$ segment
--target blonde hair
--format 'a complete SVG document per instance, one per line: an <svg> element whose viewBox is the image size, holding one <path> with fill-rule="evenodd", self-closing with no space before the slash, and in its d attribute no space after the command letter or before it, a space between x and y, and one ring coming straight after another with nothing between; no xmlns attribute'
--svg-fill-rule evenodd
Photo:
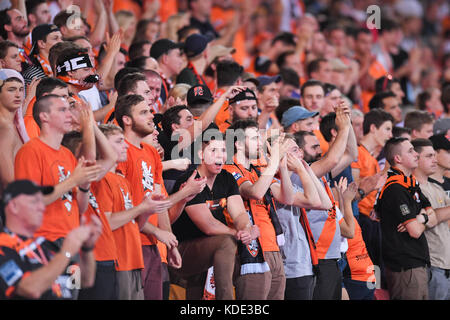
<svg viewBox="0 0 450 320"><path fill-rule="evenodd" d="M184 27L184 26L189 24L189 13L181 12L170 16L167 20L165 24L164 33L165 33L164 37L169 39L175 42L179 42L177 31ZM187 19L187 24L182 22L184 22L183 19Z"/></svg>
<svg viewBox="0 0 450 320"><path fill-rule="evenodd" d="M184 83L178 83L170 90L168 95L169 97L173 97L174 99L179 98L183 100L185 100L187 95L188 90L191 88L191 85Z"/></svg>
<svg viewBox="0 0 450 320"><path fill-rule="evenodd" d="M108 124L102 124L98 126L98 127L105 136L108 137L115 134L119 133L123 133L123 129L118 126L111 123L106 123Z"/></svg>
<svg viewBox="0 0 450 320"><path fill-rule="evenodd" d="M136 18L132 11L124 10L120 10L115 13L115 17L119 26L119 27L123 27L131 20Z"/></svg>

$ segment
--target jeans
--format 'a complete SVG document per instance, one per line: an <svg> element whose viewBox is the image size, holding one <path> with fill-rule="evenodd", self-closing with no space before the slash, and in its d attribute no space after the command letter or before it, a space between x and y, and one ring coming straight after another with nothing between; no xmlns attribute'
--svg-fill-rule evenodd
<svg viewBox="0 0 450 320"><path fill-rule="evenodd" d="M430 270L430 274L431 278L428 285L429 287L429 300L450 300L449 292L450 288L450 279L449 275L450 271L446 270L436 267L431 266Z"/></svg>

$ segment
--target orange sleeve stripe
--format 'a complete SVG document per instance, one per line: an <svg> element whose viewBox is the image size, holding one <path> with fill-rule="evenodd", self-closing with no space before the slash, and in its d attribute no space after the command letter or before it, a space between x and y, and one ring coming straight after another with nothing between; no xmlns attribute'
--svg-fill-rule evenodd
<svg viewBox="0 0 450 320"><path fill-rule="evenodd" d="M416 220L416 218L412 218L414 219L410 219L402 223L402 225L406 226L408 224L414 220Z"/></svg>
<svg viewBox="0 0 450 320"><path fill-rule="evenodd" d="M9 286L5 292L5 296L9 298L10 297L11 297L15 290L16 289L15 286L10 286L10 288Z"/></svg>

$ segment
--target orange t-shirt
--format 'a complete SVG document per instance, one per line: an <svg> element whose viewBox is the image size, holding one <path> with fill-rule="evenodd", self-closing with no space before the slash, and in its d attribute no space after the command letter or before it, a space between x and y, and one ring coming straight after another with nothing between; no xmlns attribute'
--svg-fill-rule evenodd
<svg viewBox="0 0 450 320"><path fill-rule="evenodd" d="M165 1L160 1L160 8L158 12L159 17L162 22L166 22L170 16L175 15L178 11L178 1L176 0L163 0Z"/></svg>
<svg viewBox="0 0 450 320"><path fill-rule="evenodd" d="M244 199L244 203L246 210L251 210L255 224L260 228L260 235L259 239L263 252L274 251L280 251L277 242L276 233L269 214L269 209L264 200L257 200L249 199L251 200ZM224 169L231 173L236 180L239 187L246 181L251 182L253 185L259 178L256 172L252 169L249 171L235 161L235 165L224 165Z"/></svg>
<svg viewBox="0 0 450 320"><path fill-rule="evenodd" d="M141 15L142 9L137 2L136 2L132 0L115 0L113 6L113 12L115 13L122 10L134 12L133 13L138 21L139 20Z"/></svg>
<svg viewBox="0 0 450 320"><path fill-rule="evenodd" d="M137 205L141 203L145 195L149 193L152 194L155 189L155 184L160 184L163 195L165 191L162 175L162 163L159 155L157 151L154 147L144 143L141 144L141 148L138 148L126 140L129 147L127 151L127 161L119 164L117 169L122 172L130 183L132 192L133 205ZM157 241L156 237L147 235L141 233L141 237L142 245L156 245ZM158 215L155 214L149 217L149 222L158 227Z"/></svg>
<svg viewBox="0 0 450 320"><path fill-rule="evenodd" d="M233 18L237 13L235 8L228 9L224 9L218 6L213 6L211 13L210 19L212 24L217 32L221 32L225 27L231 23ZM245 45L246 41L245 32L245 28L239 28L234 37L232 47L236 50L233 55L233 59L242 66L248 55Z"/></svg>
<svg viewBox="0 0 450 320"><path fill-rule="evenodd" d="M53 149L38 138L34 138L22 146L18 152L15 159L15 179L29 179L39 185L48 185L55 186L68 178L76 166L77 161L69 149L61 146L59 150ZM64 194L61 198L46 206L42 224L35 234L35 236L42 236L50 241L54 241L67 235L71 230L78 227L80 223L80 215L78 205L76 199L76 188L75 188Z"/></svg>
<svg viewBox="0 0 450 320"><path fill-rule="evenodd" d="M102 211L114 213L124 211L133 208L132 199L132 195L129 181L118 173L108 172L103 179L91 188L96 195ZM117 249L117 265L116 269L119 271L128 271L138 269L142 269L144 266L141 239L138 224L133 220L112 231L113 237L115 241Z"/></svg>
<svg viewBox="0 0 450 320"><path fill-rule="evenodd" d="M88 222L91 216L93 215L97 216L100 220L102 224L102 233L98 239L95 245L94 249L94 253L96 261L108 261L110 260L117 261L117 250L116 245L109 222L104 212L97 199L95 190L99 187L100 182L93 182L91 185L91 190L89 193L89 205L87 210L84 215L88 218Z"/></svg>
<svg viewBox="0 0 450 320"><path fill-rule="evenodd" d="M231 122L230 124L229 120L224 120L226 121L222 123L222 124L217 127L219 127L219 131L225 134L227 129L231 126Z"/></svg>
<svg viewBox="0 0 450 320"><path fill-rule="evenodd" d="M321 130L314 130L313 132L319 141L322 153L323 154L327 153L329 149L329 144L325 139L320 131Z"/></svg>
<svg viewBox="0 0 450 320"><path fill-rule="evenodd" d="M230 114L228 101L225 101L225 102L221 107L219 111L216 116L215 121L214 121L219 128L224 122L231 120L230 119ZM222 89L218 89L215 94L215 99L214 103L222 94L224 94L226 90Z"/></svg>
<svg viewBox="0 0 450 320"><path fill-rule="evenodd" d="M351 166L352 168L360 170L360 178L362 178L374 175L380 171L380 168L378 162L367 150L364 146L360 145L358 148L358 160L352 163ZM377 190L374 190L361 200L358 205L359 211L369 217L373 208L376 198Z"/></svg>
<svg viewBox="0 0 450 320"><path fill-rule="evenodd" d="M34 97L30 102L28 105L26 112L24 116L24 122L26 129L27 132L30 139L37 137L40 135L40 129L33 117L33 111L34 105L36 101L36 97Z"/></svg>
<svg viewBox="0 0 450 320"><path fill-rule="evenodd" d="M368 72L371 77L376 80L377 79L387 74L387 72L382 65L382 64L375 60L371 65ZM375 93L376 92L372 91L363 90L361 94L361 99L363 106L363 112L365 113L369 112L369 103L372 97L373 97Z"/></svg>
<svg viewBox="0 0 450 320"><path fill-rule="evenodd" d="M348 249L346 254L348 265L350 271L350 275L349 275L352 280L363 281L374 281L374 269L370 267L373 266L373 262L368 254L365 243L362 236L362 232L360 226L355 217L353 217L355 225L355 233L353 238L347 238L348 245ZM344 274L346 272L344 269Z"/></svg>

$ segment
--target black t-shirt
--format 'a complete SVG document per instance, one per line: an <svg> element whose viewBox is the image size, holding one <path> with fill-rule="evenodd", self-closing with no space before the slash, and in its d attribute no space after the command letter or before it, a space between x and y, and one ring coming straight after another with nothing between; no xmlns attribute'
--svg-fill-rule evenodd
<svg viewBox="0 0 450 320"><path fill-rule="evenodd" d="M186 158L190 159L191 163L187 170L192 172L196 168L198 163L200 163L200 160L196 151L200 150L202 146L202 137L206 130L213 129L219 129L215 123L211 123L205 131L191 143L191 145L182 150L178 151L178 140L173 141L169 138L167 134L163 131L158 135L158 140L160 144L164 150L164 161L173 159L172 154L178 155L178 158ZM170 194L173 187L174 182L183 175L185 171L181 171L173 169L163 171L163 177L165 184L166 189Z"/></svg>
<svg viewBox="0 0 450 320"><path fill-rule="evenodd" d="M211 191L207 185L197 196L187 203L185 207L203 203L207 204L214 218L227 225L224 210L226 209L228 197L240 194L238 186L233 176L225 170L222 170L216 177ZM174 233L179 241L185 241L207 236L193 222L185 210L182 213L178 219L172 226L173 233ZM193 171L189 171L177 180L173 189L173 191L178 191L180 186L191 176ZM201 177L197 172L197 178Z"/></svg>
<svg viewBox="0 0 450 320"><path fill-rule="evenodd" d="M401 271L401 269L408 269L425 266L430 264L429 250L425 235L423 234L417 239L412 238L407 231L398 233L397 228L399 224L416 218L422 208L426 208L431 206L429 201L422 193L418 187L409 190L398 183L392 183L384 191L381 199L378 200L377 207L377 211L380 217L380 223L382 235L382 255L385 265L393 271Z"/></svg>
<svg viewBox="0 0 450 320"><path fill-rule="evenodd" d="M16 287L21 280L26 276L28 272L32 272L43 266L43 260L50 261L55 253L60 250L53 242L50 242L41 237L36 239L28 239L18 236L23 243L15 242L13 237L8 232L0 232L0 300L11 299L28 299L15 294ZM53 286L43 293L40 298L41 300L72 299L72 289L67 287L67 283L71 283L70 274L64 273L53 282ZM24 247L22 250L16 249L15 244L19 244L20 248Z"/></svg>

